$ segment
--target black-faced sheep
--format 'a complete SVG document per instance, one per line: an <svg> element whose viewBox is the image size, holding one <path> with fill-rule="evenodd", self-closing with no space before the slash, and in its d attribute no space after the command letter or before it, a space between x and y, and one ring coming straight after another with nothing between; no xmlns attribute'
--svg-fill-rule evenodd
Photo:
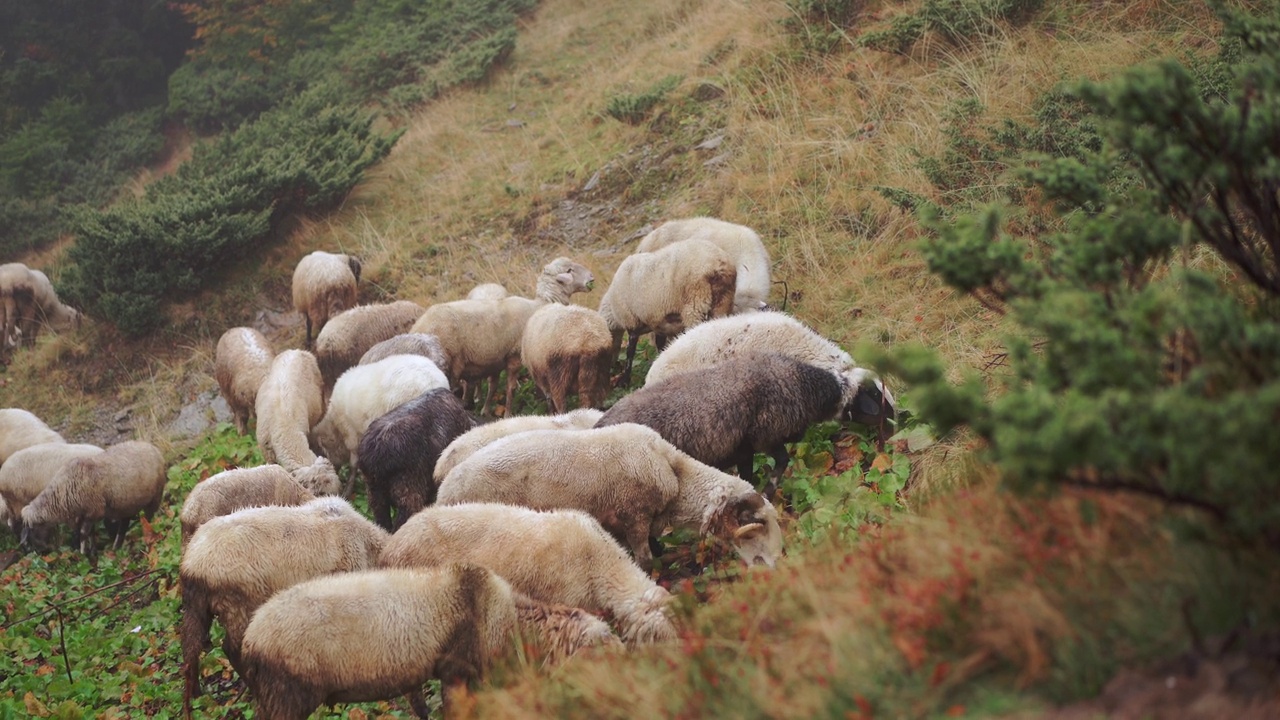
<svg viewBox="0 0 1280 720"><path fill-rule="evenodd" d="M666 528L687 528L729 543L746 563L774 566L781 551L781 532L774 507L746 481L727 474L687 456L648 427L633 423L588 430L547 430L524 432L492 443L452 469L438 487L437 502L443 505L476 502L502 503L539 509L572 508L592 514L606 530L630 547L641 567L648 567L652 559L649 540L663 534Z"/></svg>
<svg viewBox="0 0 1280 720"><path fill-rule="evenodd" d="M511 586L492 572L476 565L453 564L433 569L384 569L313 579L283 591L259 608L246 630L243 645L244 678L254 696L257 716L266 720L304 720L321 705L389 699L406 693L415 699L415 713L424 718L425 703L420 701L421 686L430 678L440 678L445 716L449 716L450 696L481 676L490 661L510 649L517 629L517 615Z"/></svg>
<svg viewBox="0 0 1280 720"><path fill-rule="evenodd" d="M624 549L588 514L572 510L544 512L507 505L481 503L429 507L411 517L390 540L379 563L385 567L432 567L460 561L485 566L507 580L515 590L541 602L562 604L599 614L611 614L619 626L624 640L632 645L671 639L677 634L666 611L670 596L633 562Z"/></svg>
<svg viewBox="0 0 1280 720"><path fill-rule="evenodd" d="M304 486L316 494L333 494L339 491L341 484L333 464L326 458L315 454L310 448L308 433L321 420L323 412L320 372L314 356L308 351L291 349L282 352L274 358L267 375L259 389L255 404L257 419L257 441L266 462L279 464L289 471Z"/></svg>
<svg viewBox="0 0 1280 720"><path fill-rule="evenodd" d="M537 281L536 300L512 296L497 300L463 300L436 304L430 307L413 327L412 332L434 334L439 338L449 356L450 365L445 371L455 388L463 381L474 382L487 378L495 378L505 369L508 373L506 404L508 415L516 383L521 341L528 318L539 308L548 303L567 304L571 294L591 289L595 278L587 268L562 256L545 265ZM490 400L487 396L481 414L488 414Z"/></svg>
<svg viewBox="0 0 1280 720"><path fill-rule="evenodd" d="M255 610L276 592L317 576L374 567L389 536L339 497L322 497L297 507L252 507L211 519L199 527L184 550L179 572L183 612L180 634L183 651L184 700L188 716L190 699L200 695L200 655L207 642L212 621L216 617L227 631L222 646L233 667L240 671L240 650L243 634Z"/></svg>
<svg viewBox="0 0 1280 720"><path fill-rule="evenodd" d="M208 520L250 507L302 505L315 499L315 495L299 483L289 472L279 465L268 464L256 467L231 469L216 474L198 483L187 496L180 513L183 548L187 545L195 531Z"/></svg>
<svg viewBox="0 0 1280 720"><path fill-rule="evenodd" d="M407 332L424 312L424 308L410 301L402 300L390 303L358 306L345 311L330 319L325 328L318 333L315 342L315 353L324 383L324 394L327 398L339 376L348 369L356 365L368 351L381 342Z"/></svg>
<svg viewBox="0 0 1280 720"><path fill-rule="evenodd" d="M64 443L62 436L52 429L34 414L26 410L17 408L2 408L0 412L0 466L14 453L27 447L44 443Z"/></svg>
<svg viewBox="0 0 1280 720"><path fill-rule="evenodd" d="M403 333L378 343L371 348L360 358L358 365L368 365L391 356L405 354L426 357L442 369L448 366L448 356L438 338L433 335L416 333Z"/></svg>
<svg viewBox="0 0 1280 720"><path fill-rule="evenodd" d="M652 331L655 335L655 344L662 350L667 338L710 319L727 315L732 311L737 270L727 254L716 245L704 240L694 239L679 242L650 253L637 253L625 258L616 271L612 282L601 301L599 311L606 321L613 338L612 350L615 358L624 332L629 334L626 362L620 385L628 386L639 336Z"/></svg>
<svg viewBox="0 0 1280 720"><path fill-rule="evenodd" d="M303 315L306 327L305 347L310 349L313 337L320 332L330 318L356 305L358 283L361 270L360 260L351 255L314 251L301 259L296 267L292 277L292 299L295 310Z"/></svg>
<svg viewBox="0 0 1280 720"><path fill-rule="evenodd" d="M437 486L454 466L463 461L481 448L502 437L531 430L554 429L587 429L593 427L604 412L593 409L580 409L555 416L521 416L506 418L481 425L461 435L447 446L436 461L434 479Z"/></svg>
<svg viewBox="0 0 1280 720"><path fill-rule="evenodd" d="M249 419L254 413L258 390L265 379L276 353L267 339L260 331L247 327L235 327L224 332L217 344L215 354L214 375L223 396L232 412L237 429L242 434L247 433Z"/></svg>
<svg viewBox="0 0 1280 720"><path fill-rule="evenodd" d="M65 523L78 530L80 551L87 556L95 555L94 524L102 519L113 537L114 548L120 548L132 520L140 512L149 520L160 507L166 478L166 466L159 450L148 442L128 441L111 446L102 452L68 462L59 469L47 486L21 513L24 525L23 542L27 540L26 534L49 524Z"/></svg>
<svg viewBox="0 0 1280 720"><path fill-rule="evenodd" d="M567 410L567 395L578 393L580 408L594 407L602 403L607 393L610 367L613 359L612 335L602 316L596 312L580 306L551 304L538 309L528 320L523 337L520 355L536 385L549 399L553 412L562 413Z"/></svg>
<svg viewBox="0 0 1280 720"><path fill-rule="evenodd" d="M767 352L739 356L712 366L674 375L621 398L597 423L598 427L634 422L653 428L665 439L695 459L717 467L736 466L741 477L754 483L753 459L757 452L768 452L775 462L769 495L775 489L789 461L786 443L798 441L813 423L835 419L855 419L864 404L878 410L882 397L868 376L860 386L849 387L849 379L779 353Z"/></svg>
<svg viewBox="0 0 1280 720"><path fill-rule="evenodd" d="M360 440L358 448L359 469L366 482L370 510L379 525L394 532L409 517L435 501L434 469L439 454L456 438L477 425L455 395L447 388L441 387L430 391L398 406L372 422Z"/></svg>
<svg viewBox="0 0 1280 720"><path fill-rule="evenodd" d="M69 444L61 442L33 445L13 453L0 468L0 500L6 505L9 527L17 537L23 533L22 510L39 495L63 466L74 460L99 454L104 451L96 446L85 444Z"/></svg>
<svg viewBox="0 0 1280 720"><path fill-rule="evenodd" d="M757 233L748 227L709 217L697 217L665 222L643 238L638 245L636 252L652 252L679 241L696 238L712 242L724 250L736 266L737 274L734 296L734 315L768 309L767 301L771 283L769 255Z"/></svg>

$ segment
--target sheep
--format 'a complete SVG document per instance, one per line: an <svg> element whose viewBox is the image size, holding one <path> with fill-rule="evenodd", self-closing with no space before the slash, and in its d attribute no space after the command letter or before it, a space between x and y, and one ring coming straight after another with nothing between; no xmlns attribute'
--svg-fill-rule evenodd
<svg viewBox="0 0 1280 720"><path fill-rule="evenodd" d="M182 547L186 547L196 530L210 519L228 514L244 508L263 506L299 506L315 499L315 495L296 481L290 473L279 465L267 464L258 467L230 469L216 474L198 483L187 496L180 513Z"/></svg>
<svg viewBox="0 0 1280 720"><path fill-rule="evenodd" d="M508 296L509 294L505 287L497 283L485 283L476 286L468 294L466 299L479 300L499 300Z"/></svg>
<svg viewBox="0 0 1280 720"><path fill-rule="evenodd" d="M255 610L276 592L320 575L374 568L389 537L386 532L369 521L339 497L322 497L296 507L259 507L242 509L207 521L196 530L183 552L179 570L182 604L180 636L183 653L184 706L190 715L190 699L200 695L200 653L207 644L212 620L216 617L226 630L222 647L233 666L240 672L240 649L243 635Z"/></svg>
<svg viewBox="0 0 1280 720"><path fill-rule="evenodd" d="M62 441L33 445L13 453L0 468L0 499L7 507L9 526L15 536L20 537L23 531L22 518L23 509L41 493L61 468L68 462L102 453L102 448L87 444L69 444Z"/></svg>
<svg viewBox="0 0 1280 720"><path fill-rule="evenodd" d="M557 665L584 648L597 647L609 649L620 649L623 645L607 623L594 615L579 608L559 604L539 602L520 593L515 593L518 624L530 646L526 648L526 653L541 657L543 668Z"/></svg>
<svg viewBox="0 0 1280 720"><path fill-rule="evenodd" d="M116 549L120 548L133 518L141 511L149 521L160 507L166 480L166 466L161 452L151 443L140 441L126 441L112 446L99 453L69 461L61 467L41 493L21 511L23 524L22 543L26 543L28 533L48 524L65 523L78 530L80 550L87 557L95 557L94 524L103 519Z"/></svg>
<svg viewBox="0 0 1280 720"><path fill-rule="evenodd" d="M768 309L767 300L771 284L769 255L757 233L748 227L709 217L696 217L665 222L642 239L635 252L652 252L673 243L692 238L704 239L722 248L736 265L737 276L735 286L733 315Z"/></svg>
<svg viewBox="0 0 1280 720"><path fill-rule="evenodd" d="M323 380L324 396L328 397L337 378L348 369L356 365L368 351L380 342L407 332L424 312L424 307L410 301L403 300L385 304L357 306L332 317L316 337L314 350Z"/></svg>
<svg viewBox="0 0 1280 720"><path fill-rule="evenodd" d="M772 496L790 459L785 443L798 441L813 423L837 418L855 419L863 402L879 408L880 392L872 385L848 387L849 379L776 352L739 355L716 365L675 375L655 384L648 385L619 400L597 423L596 428L625 423L638 423L654 429L670 443L701 462L720 468L735 464L742 479L754 481L753 462L756 452L768 452L776 462L768 493Z"/></svg>
<svg viewBox="0 0 1280 720"><path fill-rule="evenodd" d="M260 331L247 327L234 327L223 333L217 344L215 353L214 374L222 395L232 412L237 429L242 434L247 433L249 419L254 413L258 390L266 377L276 353L267 339Z"/></svg>
<svg viewBox="0 0 1280 720"><path fill-rule="evenodd" d="M282 352L274 358L265 379L259 389L255 404L257 419L257 441L266 462L279 464L291 473L299 483L315 494L335 494L342 485L331 460L313 453L308 441L308 433L323 415L320 372L314 355L304 350L289 349Z"/></svg>
<svg viewBox="0 0 1280 720"><path fill-rule="evenodd" d="M441 368L448 367L448 356L438 338L434 335L414 333L403 333L378 343L368 350L360 359L358 365L367 365L397 354L419 355L429 359Z"/></svg>
<svg viewBox="0 0 1280 720"><path fill-rule="evenodd" d="M597 518L605 529L630 547L642 568L652 564L649 538L661 535L667 527L693 529L728 542L746 563L774 566L781 549L781 532L774 507L745 480L723 473L686 455L648 427L629 423L590 430L537 430L514 435L492 443L452 469L438 487L437 504L448 505L469 502L500 502L538 509L569 508L582 510Z"/></svg>
<svg viewBox="0 0 1280 720"><path fill-rule="evenodd" d="M420 689L429 678L440 678L444 716L450 716L450 697L481 676L490 662L510 648L517 626L517 612L510 584L490 571L477 565L453 564L433 569L383 569L313 579L283 591L259 608L246 630L243 649L244 678L255 699L256 716L268 720L304 720L320 705L388 699L408 693L417 716L428 717Z"/></svg>
<svg viewBox="0 0 1280 720"><path fill-rule="evenodd" d="M448 445L440 455L435 464L434 479L436 486L457 465L483 447L500 438L520 432L541 429L585 429L593 427L603 415L602 411L591 409L581 409L554 416L521 416L502 419L479 426L461 435Z"/></svg>
<svg viewBox="0 0 1280 720"><path fill-rule="evenodd" d="M624 331L629 334L626 360L619 386L629 386L637 342L640 335L653 331L659 351L666 345L666 339L700 323L729 314L732 309L737 271L727 254L713 243L698 238L679 242L650 253L636 253L624 259L616 271L612 282L601 301L599 310L612 335L612 355L616 357Z"/></svg>
<svg viewBox="0 0 1280 720"><path fill-rule="evenodd" d="M716 319L701 325L678 338L654 360L646 377L646 386L657 383L676 374L710 366L741 355L760 352L777 352L836 374L846 395L841 401L849 420L880 427L883 437L886 421L892 422L896 415L895 399L883 383L869 370L858 367L848 353L795 318L779 311Z"/></svg>
<svg viewBox="0 0 1280 720"><path fill-rule="evenodd" d="M2 408L0 412L0 466L15 452L30 446L45 443L64 443L62 436L52 429L35 415L27 410L16 408Z"/></svg>
<svg viewBox="0 0 1280 720"><path fill-rule="evenodd" d="M623 640L630 645L673 639L677 633L665 609L671 597L634 563L623 548L590 515L574 510L539 511L501 504L471 503L446 506L434 505L412 516L391 538L378 562L383 567L431 567L454 562L471 562L488 568L507 580L516 591L541 602L562 604L598 614L610 614L620 627Z"/></svg>
<svg viewBox="0 0 1280 720"><path fill-rule="evenodd" d="M462 300L432 305L414 325L411 332L434 334L439 338L449 356L450 364L445 370L454 388L464 381L471 383L489 377L495 379L504 368L508 373L506 407L509 415L515 388L521 342L526 322L537 309L549 303L567 304L572 294L593 288L594 277L587 268L561 256L547 264L539 275L535 300L519 297L507 297L500 300ZM487 395L481 413L488 414L491 397ZM491 379L491 396L496 383Z"/></svg>
<svg viewBox="0 0 1280 720"><path fill-rule="evenodd" d="M434 467L441 451L460 435L475 427L476 422L465 410L456 396L445 386L427 392L398 406L371 423L358 444L359 469L367 484L369 508L378 524L391 531L401 526L408 517L435 501ZM393 523L391 515L392 508L397 512Z"/></svg>
<svg viewBox="0 0 1280 720"><path fill-rule="evenodd" d="M358 283L361 270L361 262L356 256L315 251L301 259L295 268L292 278L292 299L295 310L303 315L306 328L305 348L310 349L312 345L313 333L318 334L330 318L356 305Z"/></svg>
<svg viewBox="0 0 1280 720"><path fill-rule="evenodd" d="M0 353L6 352L9 347L17 344L20 338L23 345L32 346L42 326L47 326L56 331L80 328L82 317L77 310L60 302L48 277L41 271L29 268L21 263L8 263L0 266L0 324L3 328L0 344Z"/></svg>
<svg viewBox="0 0 1280 720"><path fill-rule="evenodd" d="M414 355L393 355L377 362L351 368L340 377L334 387L328 409L323 418L313 429L313 437L325 455L338 465L347 463L358 469L358 450L360 438L373 421L400 405L432 389L448 386L448 381L443 372L429 359ZM354 482L353 472L343 492L350 496Z"/></svg>
<svg viewBox="0 0 1280 720"><path fill-rule="evenodd" d="M551 304L538 309L527 321L519 354L536 385L548 398L553 411L559 413L567 411L567 395L571 392L578 393L580 408L595 407L604 401L613 354L612 337L607 324L599 313L580 306Z"/></svg>

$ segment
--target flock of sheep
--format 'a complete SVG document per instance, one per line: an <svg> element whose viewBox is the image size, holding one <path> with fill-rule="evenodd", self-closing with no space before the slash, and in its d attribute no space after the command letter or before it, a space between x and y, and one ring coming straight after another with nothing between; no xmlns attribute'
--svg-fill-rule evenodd
<svg viewBox="0 0 1280 720"><path fill-rule="evenodd" d="M214 618L226 629L222 649L250 689L262 719L305 718L320 705L408 696L415 713L427 715L421 687L428 678L441 679L444 701L519 637L553 663L587 646L634 646L675 637L666 592L649 576L654 538L679 527L728 544L748 564L774 566L783 548L774 504L754 486L752 462L757 451L774 456L771 494L789 459L784 446L816 422L838 417L881 426L894 417L893 398L878 380L836 345L784 313L768 310L769 256L751 229L706 217L660 225L621 263L597 312L567 303L595 283L591 271L565 257L548 262L537 279L535 299L511 296L499 285L479 285L467 299L421 307L408 301L355 307L358 259L316 251L299 262L293 278L293 303L305 318L307 347L276 353L262 333L233 327L217 342L215 376L242 433L252 417L267 466L226 471L197 484L182 506L182 638L186 702L200 694L200 659ZM67 444L28 412L0 409L0 510L22 536L55 523L70 524L85 552L92 552L92 522L103 518L118 544L136 513L156 511L165 470L147 443L123 443L106 450ZM557 415L508 417L479 425L468 405L487 416L501 371L507 371L506 411L522 364ZM661 350L641 388L600 411L624 332L631 336L621 381L628 384L637 337L652 331ZM365 481L373 522L347 504L356 476ZM353 468L344 488L336 468ZM575 393L581 409L566 406Z"/></svg>

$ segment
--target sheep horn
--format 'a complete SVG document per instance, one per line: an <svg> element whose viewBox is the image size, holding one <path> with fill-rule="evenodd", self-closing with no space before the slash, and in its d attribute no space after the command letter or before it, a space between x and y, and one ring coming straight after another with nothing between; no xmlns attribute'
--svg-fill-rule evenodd
<svg viewBox="0 0 1280 720"><path fill-rule="evenodd" d="M757 523L743 525L736 529L734 533L734 540L739 539L764 527L762 523Z"/></svg>

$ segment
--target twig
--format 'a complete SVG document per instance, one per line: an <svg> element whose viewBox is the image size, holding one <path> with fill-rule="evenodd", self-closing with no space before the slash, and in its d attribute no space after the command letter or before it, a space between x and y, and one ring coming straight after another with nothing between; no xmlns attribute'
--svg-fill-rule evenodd
<svg viewBox="0 0 1280 720"><path fill-rule="evenodd" d="M132 577L109 584L79 596L54 603L43 610L0 626L0 630L5 630L17 624L46 614L68 604L79 601L107 590L125 584L135 582L143 578L161 571L161 567L144 572Z"/></svg>
<svg viewBox="0 0 1280 720"><path fill-rule="evenodd" d="M58 629L59 639L64 662L64 667L69 683L73 682L71 671L69 665L69 657L65 642L63 629L65 624L65 620L62 613L61 608L55 606L54 609L57 614L59 622Z"/></svg>

